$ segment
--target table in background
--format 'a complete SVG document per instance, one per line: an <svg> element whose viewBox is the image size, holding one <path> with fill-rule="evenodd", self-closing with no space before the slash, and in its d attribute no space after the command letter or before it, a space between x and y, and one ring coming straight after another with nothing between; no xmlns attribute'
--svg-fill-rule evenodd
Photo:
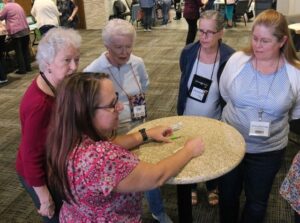
<svg viewBox="0 0 300 223"><path fill-rule="evenodd" d="M144 128L148 129L155 126L160 125L170 126L177 123L181 123L182 127L173 134L181 138L176 139L171 143L164 143L150 142L142 145L132 152L137 154L140 160L151 163L156 163L165 158L173 154L179 149L183 147L187 139L197 136L201 136L205 146L205 150L202 155L190 161L182 170L178 175L168 180L167 184L177 184L177 192L178 208L179 222L188 223L192 221L191 189L189 184L207 181L223 175L231 170L238 165L244 156L245 152L245 143L243 138L237 130L223 122L208 118L196 116L174 116L154 120L144 123L129 132L135 132L139 129Z"/></svg>

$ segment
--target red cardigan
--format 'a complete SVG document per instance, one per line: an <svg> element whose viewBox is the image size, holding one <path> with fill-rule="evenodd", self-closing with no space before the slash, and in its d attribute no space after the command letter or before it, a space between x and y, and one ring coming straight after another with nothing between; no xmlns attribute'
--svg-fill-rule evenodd
<svg viewBox="0 0 300 223"><path fill-rule="evenodd" d="M47 136L47 128L49 123L53 105L54 103L54 97L47 95L38 88L36 78L28 88L24 95L20 104L20 108L21 136L21 140L16 161L16 169L18 174L23 177L30 186L42 186L46 184L46 155L45 144Z"/></svg>

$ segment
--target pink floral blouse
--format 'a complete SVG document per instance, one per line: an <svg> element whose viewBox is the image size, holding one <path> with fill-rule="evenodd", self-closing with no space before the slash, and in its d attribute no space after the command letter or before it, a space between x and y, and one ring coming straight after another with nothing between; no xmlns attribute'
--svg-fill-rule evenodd
<svg viewBox="0 0 300 223"><path fill-rule="evenodd" d="M113 190L136 166L139 162L138 158L127 150L110 142L104 141L96 142L86 137L83 141L70 155L68 166L68 177L72 193L76 201L69 204L64 201L60 214L60 223L66 222L71 223L83 222L88 223L96 222L103 223L113 222L132 223L141 222L142 193L118 193Z"/></svg>
<svg viewBox="0 0 300 223"><path fill-rule="evenodd" d="M280 193L283 197L283 198L287 200L293 209L299 214L300 214L300 152L298 152L294 158L291 166L282 184L280 189Z"/></svg>

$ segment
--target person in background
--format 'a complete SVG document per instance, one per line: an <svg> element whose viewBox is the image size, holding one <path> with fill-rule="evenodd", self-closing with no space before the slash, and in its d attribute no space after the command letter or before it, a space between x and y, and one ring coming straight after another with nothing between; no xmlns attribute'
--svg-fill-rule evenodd
<svg viewBox="0 0 300 223"><path fill-rule="evenodd" d="M6 73L4 57L5 45L5 41L7 32L5 26L1 21L0 23L0 84L4 84L8 82L7 76Z"/></svg>
<svg viewBox="0 0 300 223"><path fill-rule="evenodd" d="M55 3L51 0L35 0L35 1L31 10L31 13L34 18L35 16L36 22L37 20L37 25L41 34L42 35L43 35L50 29L59 26L59 22L58 17L59 19L60 14Z"/></svg>
<svg viewBox="0 0 300 223"><path fill-rule="evenodd" d="M172 134L172 129L168 127L156 127L127 135L113 137L117 129L119 113L123 108L122 103L118 101L118 94L116 94L113 82L109 80L107 75L94 73L79 73L66 79L59 88L56 101L56 107L53 113L48 140L47 161L49 172L49 181L60 194L64 201L60 213L60 222L82 222L121 222L136 223L141 222L142 204L142 191L149 190L160 186L171 177L175 176L191 159L202 154L204 150L204 146L200 137L187 141L181 150L155 164L148 163L141 161L129 150L145 142L148 138L160 142L167 142L171 143L168 137Z"/></svg>
<svg viewBox="0 0 300 223"><path fill-rule="evenodd" d="M214 8L214 4L215 0L206 0L205 7L204 5L204 10L213 10Z"/></svg>
<svg viewBox="0 0 300 223"><path fill-rule="evenodd" d="M120 124L118 130L118 134L124 134L133 128L145 121L147 113L145 94L149 84L149 78L142 58L136 56L132 54L133 47L136 36L136 31L132 24L125 20L119 19L113 19L108 21L102 32L102 38L107 51L102 53L100 56L84 69L84 72L100 72L108 74L110 78L113 82L116 89L119 94L119 99L124 105L124 109L119 112L119 116ZM164 210L161 194L159 189L154 189L145 193L152 213L155 218L160 219L160 222L172 222Z"/></svg>
<svg viewBox="0 0 300 223"><path fill-rule="evenodd" d="M4 84L8 82L7 76L5 72L5 70L3 58L4 57L0 56L0 84Z"/></svg>
<svg viewBox="0 0 300 223"><path fill-rule="evenodd" d="M18 64L18 70L14 73L19 74L26 74L26 72L32 71L31 66L31 62L29 45L30 41L30 35L29 37L30 32L25 13L22 7L13 0L3 0L4 4L5 4L4 8L0 12L0 20L5 20L6 26L7 31L9 36L12 38L17 62Z"/></svg>
<svg viewBox="0 0 300 223"><path fill-rule="evenodd" d="M181 53L180 60L181 77L180 81L177 108L178 115L182 115L203 116L220 120L222 108L218 82L224 67L227 61L234 51L232 48L222 42L224 23L224 16L216 10L208 10L201 13L199 21L199 41L186 46ZM206 185L208 193L208 203L211 205L217 205L218 203L217 180L206 181ZM192 205L198 204L197 184L192 184L192 194L191 192ZM210 84L207 89L203 89L197 83L206 82ZM205 91L207 90L207 93L203 95L195 93Z"/></svg>
<svg viewBox="0 0 300 223"><path fill-rule="evenodd" d="M232 28L233 26L233 17L235 2L237 0L225 0L225 16L227 20L227 24L226 28Z"/></svg>
<svg viewBox="0 0 300 223"><path fill-rule="evenodd" d="M21 101L20 106L21 140L17 154L16 163L16 171L22 185L30 195L37 209L39 214L43 216L43 222L58 222L58 215L61 204L61 200L54 191L50 191L48 185L46 165L46 138L48 134L48 126L56 94L56 89L58 85L64 78L73 74L78 69L79 55L79 49L81 42L81 37L77 32L71 29L53 28L46 33L44 37L40 40L36 57L40 72L38 76L33 81L26 91Z"/></svg>
<svg viewBox="0 0 300 223"><path fill-rule="evenodd" d="M172 0L162 0L162 14L163 16L162 25L165 26L168 24L169 20L170 16L169 18L170 12L169 14L172 2Z"/></svg>
<svg viewBox="0 0 300 223"><path fill-rule="evenodd" d="M175 0L173 1L174 3L175 15L176 16L172 18L175 20L180 20L182 15L180 14L182 14L181 1L182 0Z"/></svg>
<svg viewBox="0 0 300 223"><path fill-rule="evenodd" d="M155 3L155 0L140 0L140 6L144 13L143 20L144 31L152 31L152 15Z"/></svg>
<svg viewBox="0 0 300 223"><path fill-rule="evenodd" d="M222 120L237 129L244 137L246 144L246 153L240 164L231 171L220 178L219 185L219 194L220 198L219 209L221 223L251 222L260 223L264 222L269 196L275 176L280 168L288 141L289 125L289 120L300 119L300 62L297 58L285 17L280 13L271 8L260 13L255 19L252 27L251 42L245 50L237 52L231 56L224 69L220 81L220 94L226 102L222 115ZM246 200L239 222L239 202L242 189L244 188Z"/></svg>
<svg viewBox="0 0 300 223"><path fill-rule="evenodd" d="M60 22L60 26L76 29L79 20L78 17L78 7L77 0L57 0L56 2L58 10L59 10L60 14L59 20Z"/></svg>
<svg viewBox="0 0 300 223"><path fill-rule="evenodd" d="M204 6L204 5L202 2L202 0L185 0L184 3L183 17L185 18L188 24L188 31L186 39L186 45L190 44L188 43L193 43L195 39L197 31L197 22L200 16L200 8Z"/></svg>

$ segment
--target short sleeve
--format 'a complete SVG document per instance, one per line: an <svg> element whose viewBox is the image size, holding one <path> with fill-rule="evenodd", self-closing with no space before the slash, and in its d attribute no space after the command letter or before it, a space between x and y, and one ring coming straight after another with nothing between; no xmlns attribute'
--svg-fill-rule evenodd
<svg viewBox="0 0 300 223"><path fill-rule="evenodd" d="M84 153L84 159L90 164L85 171L85 180L89 186L92 191L97 191L107 197L119 183L121 181L129 175L139 162L137 156L125 149L119 146L113 144L109 142L102 142L97 142L89 147Z"/></svg>

